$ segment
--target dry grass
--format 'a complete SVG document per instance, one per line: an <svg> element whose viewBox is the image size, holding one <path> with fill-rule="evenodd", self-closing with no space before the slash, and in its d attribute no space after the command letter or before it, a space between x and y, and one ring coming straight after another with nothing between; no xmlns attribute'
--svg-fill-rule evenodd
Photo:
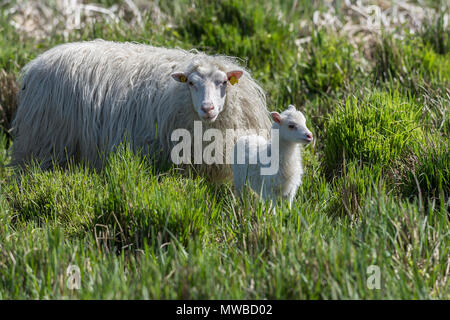
<svg viewBox="0 0 450 320"><path fill-rule="evenodd" d="M424 28L437 18L439 14L437 10L413 4L409 1L388 1L384 0L370 1L364 0L352 1L347 0L343 1L334 1L326 3L326 10L316 10L313 15L312 19L312 23L308 20L303 20L300 22L305 28L319 29L323 29L348 39L350 43L356 46L362 45L366 57L371 57L373 49L379 38L383 33L392 34L397 38L403 38L406 33L416 34L422 32ZM445 12L445 8L443 8L443 28L448 27L449 14ZM297 43L301 49L302 44L309 42L312 38L308 36L297 40Z"/></svg>
<svg viewBox="0 0 450 320"><path fill-rule="evenodd" d="M54 35L62 35L66 40L73 31L93 26L98 23L117 24L122 24L127 28L131 28L135 26L143 27L143 14L149 16L154 24L160 24L165 17L157 4L152 1L138 1L126 0L108 7L90 1L78 0L61 0L39 1L18 0L13 4L8 4L9 1L3 1L3 5L7 8L6 13L11 25L20 33L23 38L33 38L38 41Z"/></svg>
<svg viewBox="0 0 450 320"><path fill-rule="evenodd" d="M100 22L123 24L128 28L135 26L143 27L143 16L150 17L154 24L159 25L163 22L170 25L169 17L163 13L156 1L132 0L121 1L109 7L91 1L81 0L54 0L42 2L38 1L18 0L14 3L3 0L0 5L7 8L6 13L11 25L25 37L32 37L38 40L57 34L62 35L66 38L74 30L85 28ZM354 44L363 44L369 47L382 32L393 33L398 37L402 37L407 29L411 33L419 33L430 21L434 21L438 12L434 9L414 4L410 1L396 1L378 0L374 1L362 0L352 1L346 0L344 1L323 1L325 9L321 9L314 12L312 19L303 19L299 22L301 26L307 29L325 29L346 37ZM298 46L310 41L310 36L297 39ZM448 26L449 14L444 13L444 27ZM297 10L299 6L298 1L294 1L292 11Z"/></svg>

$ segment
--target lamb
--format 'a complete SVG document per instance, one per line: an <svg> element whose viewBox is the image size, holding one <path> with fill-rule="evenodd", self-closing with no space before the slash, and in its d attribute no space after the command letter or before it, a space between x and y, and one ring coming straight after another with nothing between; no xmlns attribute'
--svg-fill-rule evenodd
<svg viewBox="0 0 450 320"><path fill-rule="evenodd" d="M110 154L125 138L134 149L162 161L170 161L170 150L175 144L171 139L171 133L176 129L183 128L193 133L194 121L201 121L204 131L214 127L224 133L226 129L261 130L269 132L271 125L264 92L247 70L239 65L236 58L224 56L212 56L193 50L189 51L156 47L134 43L119 43L100 40L63 44L45 52L26 65L21 73L17 112L12 125L14 140L11 165L24 168L32 161L37 161L43 170L52 168L54 163L64 167L70 159L76 163L83 162L96 169L101 169L104 165L105 154ZM213 181L218 182L232 179L231 165L225 161L221 164L186 164ZM224 144L232 148L238 136L237 132L228 136Z"/></svg>
<svg viewBox="0 0 450 320"><path fill-rule="evenodd" d="M296 110L295 106L290 105L288 109L281 113L273 112L271 114L274 121L270 141L258 135L250 135L240 137L234 147L234 162L232 166L234 177L235 192L238 196L242 196L242 191L246 184L264 199L275 203L278 198L286 198L291 208L294 197L301 182L303 171L301 160L301 155L300 144L307 145L313 140L312 134L306 126L306 120L302 112ZM264 163L261 156L266 154L272 157L271 161L277 161L276 170L272 170L269 174L264 174L263 169L267 169L274 163ZM244 156L239 159L243 152Z"/></svg>

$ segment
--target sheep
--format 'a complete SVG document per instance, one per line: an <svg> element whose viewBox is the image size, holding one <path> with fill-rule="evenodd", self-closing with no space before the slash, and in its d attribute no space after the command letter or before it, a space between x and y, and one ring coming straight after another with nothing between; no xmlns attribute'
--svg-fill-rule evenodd
<svg viewBox="0 0 450 320"><path fill-rule="evenodd" d="M18 95L18 108L12 125L14 140L11 165L23 168L33 161L38 162L43 170L51 169L55 163L61 166L66 166L71 158L74 163L83 162L96 169L100 169L104 166L106 155L113 151L126 139L132 146L134 151L140 151L156 160L169 161L171 148L175 145L171 138L172 131L181 128L193 133L194 123L200 120L204 131L214 127L223 133L228 129L266 129L269 133L271 124L264 91L245 69L239 65L236 58L224 56L213 56L193 50L170 49L135 43L122 43L98 40L59 45L45 52L27 64L20 74L20 91ZM186 165L213 182L232 181L231 161L211 164L194 164ZM224 145L230 145L231 150L238 137L237 133L228 135Z"/></svg>
<svg viewBox="0 0 450 320"><path fill-rule="evenodd" d="M306 126L306 120L302 112L296 110L295 106L290 105L289 108L280 114L276 112L271 113L274 122L272 127L272 131L270 141L259 135L249 135L240 137L234 147L234 162L232 166L236 196L241 197L243 189L246 184L264 200L269 200L272 204L276 202L279 197L287 199L290 208L301 181L303 170L301 160L301 152L299 145L308 145L313 139L312 133ZM272 171L265 174L263 170L273 166L273 161L277 163ZM270 162L264 163L261 155L270 155Z"/></svg>

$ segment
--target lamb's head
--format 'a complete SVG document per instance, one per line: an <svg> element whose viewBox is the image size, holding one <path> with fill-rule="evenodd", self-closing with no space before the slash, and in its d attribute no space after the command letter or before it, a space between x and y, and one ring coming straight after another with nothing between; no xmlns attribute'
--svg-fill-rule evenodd
<svg viewBox="0 0 450 320"><path fill-rule="evenodd" d="M226 91L228 82L232 85L236 84L244 72L240 70L233 70L226 72L220 70L215 66L210 66L199 66L189 72L177 72L172 74L172 78L185 84L189 88L193 107L202 121L211 122L215 121L224 108L226 97Z"/></svg>
<svg viewBox="0 0 450 320"><path fill-rule="evenodd" d="M289 108L280 114L277 112L272 112L271 114L274 121L274 128L279 129L279 133L280 139L291 142L306 144L310 143L313 139L311 131L307 128L306 123L306 119L302 112L298 111L293 105L290 105Z"/></svg>

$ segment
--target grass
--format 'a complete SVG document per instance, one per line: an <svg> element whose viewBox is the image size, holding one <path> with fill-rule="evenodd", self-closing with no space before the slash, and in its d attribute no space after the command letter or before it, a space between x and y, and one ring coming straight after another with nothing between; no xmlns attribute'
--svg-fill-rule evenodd
<svg viewBox="0 0 450 320"><path fill-rule="evenodd" d="M450 268L448 110L450 100L448 34L442 18L427 25L422 32L399 39L387 33L376 40L372 55L365 55L364 49L328 30L311 30L312 11L322 8L324 2L297 1L266 1L260 4L237 0L215 2L181 0L160 4L162 22L155 21L149 8L141 8L143 25L135 24L127 15L116 24L100 19L94 24L86 20L82 28L64 34L59 27L52 34L37 40L15 30L8 21L6 8L1 8L0 35L0 110L2 130L0 137L0 299L366 299L450 299ZM99 37L117 41L136 41L171 47L199 48L208 52L239 56L266 90L270 110L282 110L291 102L304 111L317 142L303 150L305 174L292 208L279 204L276 215L268 214L265 205L250 197L241 202L234 199L231 184L212 185L200 177L186 176L171 168L163 169L142 154L133 154L125 144L110 158L105 169L99 173L76 165L44 172L34 166L21 173L6 165L9 161L8 149L12 142L8 132L15 103L15 81L22 66L42 52L61 42L95 39ZM67 286L69 265L77 265L81 273L81 290L72 290ZM371 265L380 268L381 288L371 290L367 285ZM299 47L296 40L310 35L312 40ZM107 8L118 1L106 0L99 3Z"/></svg>

